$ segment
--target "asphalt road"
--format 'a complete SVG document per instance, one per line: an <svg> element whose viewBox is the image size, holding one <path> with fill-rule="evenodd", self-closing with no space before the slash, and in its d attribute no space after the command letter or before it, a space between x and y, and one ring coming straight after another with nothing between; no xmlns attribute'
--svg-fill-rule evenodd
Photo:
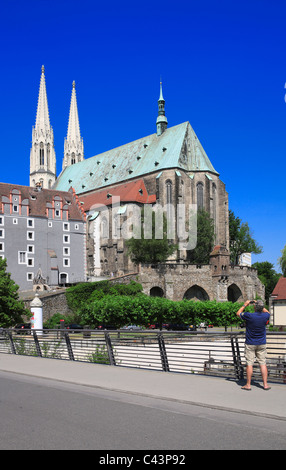
<svg viewBox="0 0 286 470"><path fill-rule="evenodd" d="M124 451L134 452L138 450L164 450L168 451L201 450L250 449L277 450L286 449L286 422L260 416L254 416L207 408L161 399L132 395L126 393L104 390L82 385L72 384L0 371L0 450L98 450L97 457L106 456L105 450Z"/></svg>

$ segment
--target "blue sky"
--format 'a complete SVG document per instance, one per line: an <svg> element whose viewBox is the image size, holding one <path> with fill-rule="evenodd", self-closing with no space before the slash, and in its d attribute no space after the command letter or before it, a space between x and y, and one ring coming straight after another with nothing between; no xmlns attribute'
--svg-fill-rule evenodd
<svg viewBox="0 0 286 470"><path fill-rule="evenodd" d="M2 163L0 182L29 185L29 158L33 126L35 122L41 67L45 65L50 120L54 130L58 172L61 170L65 137L67 132L69 107L73 79L76 83L80 123L86 158L155 132L160 76L163 81L163 90L169 127L186 121L190 122L215 168L219 172L229 194L229 206L239 218L249 223L253 236L263 248L263 254L253 257L253 261L270 261L278 270L277 259L286 243L285 190L286 124L285 84L286 80L286 2L282 0L215 0L140 1L54 0L7 0L1 4L1 70L0 79L1 99L0 126Z"/></svg>

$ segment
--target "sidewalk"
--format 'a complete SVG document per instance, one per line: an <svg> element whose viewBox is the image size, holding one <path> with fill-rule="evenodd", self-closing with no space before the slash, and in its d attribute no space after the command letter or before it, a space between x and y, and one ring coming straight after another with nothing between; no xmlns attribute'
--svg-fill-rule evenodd
<svg viewBox="0 0 286 470"><path fill-rule="evenodd" d="M271 391L265 391L256 383L252 385L252 390L248 392L241 390L241 384L228 379L188 374L180 374L104 365L42 358L7 354L0 354L0 371L8 372L41 378L105 389L111 391L117 391L156 398L187 403L194 405L213 408L286 420L286 409L285 405L286 391L286 385L280 384L271 384Z"/></svg>

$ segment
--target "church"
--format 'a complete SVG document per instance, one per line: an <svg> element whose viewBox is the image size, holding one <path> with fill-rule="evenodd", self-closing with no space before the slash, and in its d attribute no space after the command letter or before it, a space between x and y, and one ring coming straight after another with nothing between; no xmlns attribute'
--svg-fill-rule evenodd
<svg viewBox="0 0 286 470"><path fill-rule="evenodd" d="M113 277L135 275L147 294L164 296L175 300L192 299L242 300L246 298L264 297L264 290L253 268L242 266L230 266L229 257L228 197L225 185L207 155L190 123L185 122L169 128L165 110L165 104L161 82L158 103L158 115L154 124L154 133L106 152L85 159L83 140L81 136L75 84L73 81L67 135L64 141L62 172L57 177L53 130L50 122L44 67L42 67L36 121L32 134L32 144L30 154L30 187L64 193L71 192L76 195L86 219L86 244L85 263L87 280L96 280L98 276ZM132 216L148 206L153 210L160 206L174 226L172 241L178 244L178 249L166 262L159 265L135 266L128 255L125 240L134 233ZM208 265L202 266L191 265L189 261L189 246L178 232L178 227L188 227L190 207L195 214L197 209L204 208L213 219L215 232L215 245Z"/></svg>

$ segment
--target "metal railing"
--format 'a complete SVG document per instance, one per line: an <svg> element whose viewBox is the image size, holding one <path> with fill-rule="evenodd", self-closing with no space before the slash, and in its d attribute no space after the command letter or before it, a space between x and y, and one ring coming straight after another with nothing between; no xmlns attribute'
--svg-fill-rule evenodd
<svg viewBox="0 0 286 470"><path fill-rule="evenodd" d="M112 366L131 367L175 372L212 375L237 379L243 379L245 372L244 344L245 338L244 333L222 333L159 331L144 330L140 331L109 330L105 331L93 330L26 330L4 329L0 335L0 353L37 356L56 359L96 363L107 364ZM281 383L286 383L286 332L267 332L267 363L269 374L269 381ZM254 377L260 377L259 365L254 365Z"/></svg>

